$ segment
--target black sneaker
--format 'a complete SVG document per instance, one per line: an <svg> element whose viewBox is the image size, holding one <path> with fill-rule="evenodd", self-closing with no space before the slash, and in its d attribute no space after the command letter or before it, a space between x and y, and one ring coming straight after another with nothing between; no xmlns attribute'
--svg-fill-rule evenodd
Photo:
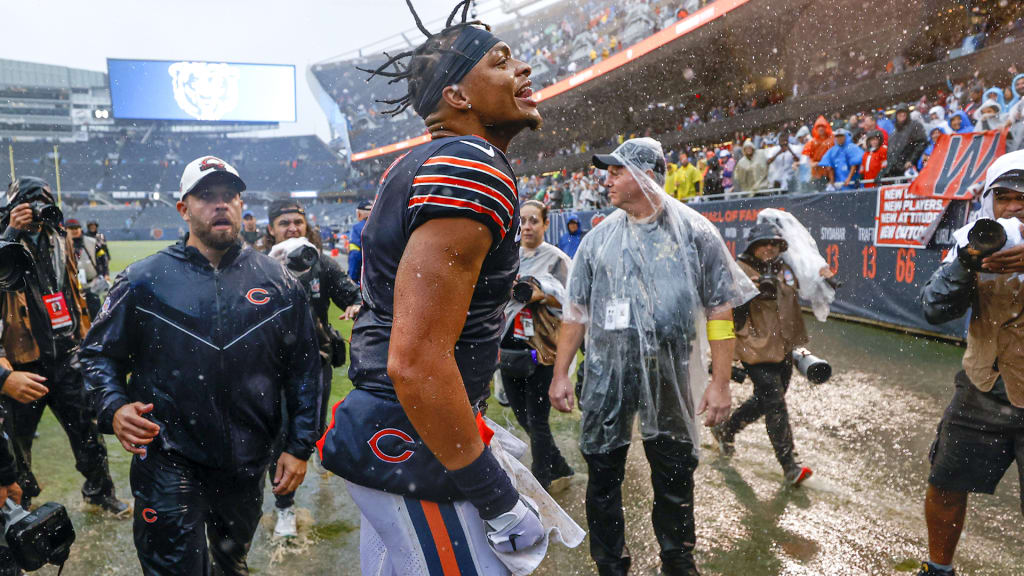
<svg viewBox="0 0 1024 576"><path fill-rule="evenodd" d="M930 562L924 562L920 570L917 574L917 576L956 576L955 570L944 570L937 568Z"/></svg>
<svg viewBox="0 0 1024 576"><path fill-rule="evenodd" d="M546 484L545 489L550 493L556 493L561 492L568 488L575 473L574 469L563 459L553 466L552 477Z"/></svg>
<svg viewBox="0 0 1024 576"><path fill-rule="evenodd" d="M87 498L87 503L100 508L105 512L117 517L126 517L131 515L132 510L129 504L118 499L112 494L108 494Z"/></svg>
<svg viewBox="0 0 1024 576"><path fill-rule="evenodd" d="M720 424L711 428L711 433L718 444L720 453L726 457L732 457L735 453L735 446L732 438L727 438L725 434L724 424Z"/></svg>

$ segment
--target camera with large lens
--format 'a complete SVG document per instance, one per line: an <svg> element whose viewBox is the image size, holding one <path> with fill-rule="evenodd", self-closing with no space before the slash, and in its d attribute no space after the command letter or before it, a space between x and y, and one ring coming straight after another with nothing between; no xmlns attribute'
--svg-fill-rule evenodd
<svg viewBox="0 0 1024 576"><path fill-rule="evenodd" d="M20 243L0 240L0 291L8 291L15 292L25 288L24 276L33 268L34 261L29 251Z"/></svg>
<svg viewBox="0 0 1024 576"><path fill-rule="evenodd" d="M821 384L826 382L831 378L832 372L831 365L825 360L812 354L807 348L797 348L792 351L792 359L797 370L811 382L815 384Z"/></svg>
<svg viewBox="0 0 1024 576"><path fill-rule="evenodd" d="M512 295L514 300L523 304L527 304L532 300L534 288L534 284L531 282L532 278L528 277L523 277L516 282L513 287L513 291Z"/></svg>
<svg viewBox="0 0 1024 576"><path fill-rule="evenodd" d="M57 503L49 502L32 511L27 511L12 500L7 498L1 510L5 525L4 534L9 550L15 562L22 570L35 571L48 564L61 565L68 559L71 547L77 537L65 507Z"/></svg>
<svg viewBox="0 0 1024 576"><path fill-rule="evenodd" d="M32 210L33 221L47 225L55 229L63 225L64 221L64 216L60 208L52 204L40 201L34 201L29 203Z"/></svg>
<svg viewBox="0 0 1024 576"><path fill-rule="evenodd" d="M976 221L968 233L967 246L958 249L957 256L962 265L969 271L978 272L982 270L981 263L987 257L1001 250L1007 242L1007 235L1003 225L993 219L983 218Z"/></svg>
<svg viewBox="0 0 1024 576"><path fill-rule="evenodd" d="M776 276L772 267L768 267L766 270L762 270L757 280L756 285L760 293L758 298L765 299L776 299L778 291L778 277Z"/></svg>
<svg viewBox="0 0 1024 576"><path fill-rule="evenodd" d="M291 250L286 257L286 265L290 270L300 273L304 272L312 268L319 261L319 252L315 247L307 245L302 245Z"/></svg>

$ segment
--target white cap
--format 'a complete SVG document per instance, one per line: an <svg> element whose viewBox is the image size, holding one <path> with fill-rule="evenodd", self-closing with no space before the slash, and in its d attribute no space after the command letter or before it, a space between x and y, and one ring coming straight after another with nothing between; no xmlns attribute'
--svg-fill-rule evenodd
<svg viewBox="0 0 1024 576"><path fill-rule="evenodd" d="M217 175L223 181L231 182L237 187L239 192L245 191L246 186L235 168L226 162L214 156L204 156L194 160L188 164L183 172L177 197L180 202L187 194L194 191L200 183L212 176Z"/></svg>

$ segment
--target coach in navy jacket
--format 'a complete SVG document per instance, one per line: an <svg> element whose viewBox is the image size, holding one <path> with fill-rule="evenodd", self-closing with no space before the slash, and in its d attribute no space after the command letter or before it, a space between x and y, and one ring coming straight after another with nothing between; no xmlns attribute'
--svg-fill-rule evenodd
<svg viewBox="0 0 1024 576"><path fill-rule="evenodd" d="M321 390L319 349L307 294L278 261L251 249L243 249L239 240L243 184L233 167L220 159L205 156L186 166L177 208L191 228L189 237L131 266L118 277L79 354L87 386L95 406L101 432L116 434L123 447L134 454L130 479L135 500L134 539L144 575L197 574L247 575L246 555L261 514L265 472L271 460L271 446L282 425L282 397L288 420L284 452L278 460L274 494L292 493L302 481L318 433Z"/></svg>

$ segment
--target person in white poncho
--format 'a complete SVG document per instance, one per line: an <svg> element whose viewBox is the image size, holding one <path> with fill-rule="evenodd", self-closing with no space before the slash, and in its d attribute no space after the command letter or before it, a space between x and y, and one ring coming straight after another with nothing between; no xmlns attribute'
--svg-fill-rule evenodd
<svg viewBox="0 0 1024 576"><path fill-rule="evenodd" d="M671 576L699 574L694 559L693 473L697 465L699 439L698 416L704 415L703 424L710 427L728 418L731 401L729 381L734 342L732 309L756 296L757 290L732 259L716 228L701 215L663 192L666 164L660 143L649 138L627 140L611 154L594 156L594 165L609 172L603 184L617 210L583 238L570 273L550 397L557 410L571 411L575 394L567 373L586 335L585 377L579 399L582 413L580 446L589 468L586 506L591 554L601 575L627 574L632 561L625 546L621 488L634 422L638 417L647 460L651 463L654 495L652 521L661 550L662 572ZM709 350L713 367L712 382L707 387L707 358Z"/></svg>

